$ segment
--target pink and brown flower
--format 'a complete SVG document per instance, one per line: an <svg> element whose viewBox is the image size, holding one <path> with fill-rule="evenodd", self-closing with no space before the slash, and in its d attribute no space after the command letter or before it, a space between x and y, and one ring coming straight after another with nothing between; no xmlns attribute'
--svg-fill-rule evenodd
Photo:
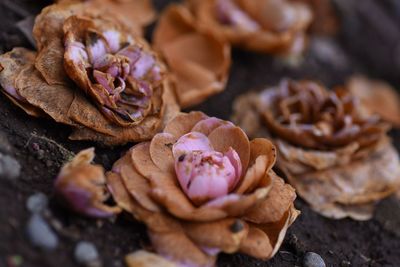
<svg viewBox="0 0 400 267"><path fill-rule="evenodd" d="M177 108L169 83L165 76L165 67L148 45L136 32L135 27L131 27L111 13L117 3L110 0L82 1L63 1L45 8L36 20L33 32L39 52L32 52L22 48L16 48L0 57L1 70L0 77L3 92L31 115L44 115L52 118L56 121L72 126L77 130L71 135L71 139L87 139L109 144L119 144L151 138L168 118ZM131 1L124 1L119 8L131 6ZM105 10L110 1L110 12Z"/></svg>
<svg viewBox="0 0 400 267"><path fill-rule="evenodd" d="M198 20L199 26L212 33L218 36L222 36L233 44L251 50L261 52L287 54L297 54L302 52L305 47L306 41L306 31L312 20L312 13L308 5L291 1L282 0L190 0L191 5Z"/></svg>
<svg viewBox="0 0 400 267"><path fill-rule="evenodd" d="M347 216L360 220L371 219L375 202L393 193L400 184L400 167L398 154L387 136L388 125L380 120L379 116L366 112L362 107L359 99L353 96L350 91L342 87L337 87L333 91L329 91L320 84L310 81L292 81L284 80L278 86L264 90L260 93L253 93L240 97L235 103L235 111L234 120L245 129L250 136L272 136L279 153L277 165L286 175L290 183L294 186L301 197L308 202L313 209L325 216L335 218L342 218Z"/></svg>
<svg viewBox="0 0 400 267"><path fill-rule="evenodd" d="M104 170L101 166L91 164L94 158L94 149L90 148L82 151L75 156L72 160L63 166L55 181L54 186L57 197L72 210L83 215L96 218L103 218L113 216L121 212L121 208L108 206L102 202L106 201L109 197L106 187L106 178L104 174Z"/></svg>
<svg viewBox="0 0 400 267"><path fill-rule="evenodd" d="M288 185L272 171L275 160L275 148L267 139L255 139L250 141L241 129L229 122L207 116L200 112L192 112L178 115L167 124L163 132L158 134L149 142L143 142L131 148L126 155L116 162L111 172L107 174L109 189L119 206L132 214L137 219L145 223L154 248L159 254L184 266L214 266L216 256L221 252L229 253L242 252L261 259L269 259L277 252L287 229L299 214L293 204L296 195L292 187Z"/></svg>

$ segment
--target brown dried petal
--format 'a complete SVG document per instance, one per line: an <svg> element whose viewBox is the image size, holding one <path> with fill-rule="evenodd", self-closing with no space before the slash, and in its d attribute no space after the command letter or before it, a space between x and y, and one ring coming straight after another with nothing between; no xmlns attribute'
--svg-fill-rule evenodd
<svg viewBox="0 0 400 267"><path fill-rule="evenodd" d="M243 221L239 219L229 218L222 220L204 223L190 222L184 222L182 225L186 234L192 240L200 247L217 248L226 253L232 253L236 252L239 248L241 243L247 236L249 228L247 224Z"/></svg>
<svg viewBox="0 0 400 267"><path fill-rule="evenodd" d="M164 129L164 132L167 133L171 134L177 139L183 135L190 132L195 125L200 121L206 119L207 117L204 113L195 111L188 113L183 113L179 114L170 121L167 124Z"/></svg>
<svg viewBox="0 0 400 267"><path fill-rule="evenodd" d="M228 44L223 42L211 35L203 33L198 30L193 17L189 10L185 7L181 5L172 5L165 10L155 31L154 36L154 45L164 56L172 72L172 77L176 84L177 94L182 107L192 106L201 102L210 96L223 90L226 84L230 63L230 48Z"/></svg>
<svg viewBox="0 0 400 267"><path fill-rule="evenodd" d="M269 174L274 176L272 188L269 193L266 199L261 202L248 211L244 217L245 220L253 223L260 224L269 223L279 221L295 200L296 196L295 190L288 184L287 184L279 177L275 173Z"/></svg>
<svg viewBox="0 0 400 267"><path fill-rule="evenodd" d="M382 118L384 120L392 124L396 127L400 127L400 98L397 92L388 84L382 81L370 80L364 77L360 76L354 76L347 83L346 87L352 94L356 96L360 99L364 109L371 114L379 114Z"/></svg>
<svg viewBox="0 0 400 267"><path fill-rule="evenodd" d="M242 27L242 24L236 25L221 21L219 12L217 6L217 0L204 0L202 1L193 1L192 6L202 28L218 36L224 37L232 43L250 50L261 52L274 53L290 53L293 45L297 40L297 36L302 35L310 24L312 19L312 13L308 6L298 3L287 1L268 0L266 1L247 1L239 0L228 1L233 3L252 21L253 27ZM223 11L227 9L220 8ZM300 50L304 49L303 45Z"/></svg>
<svg viewBox="0 0 400 267"><path fill-rule="evenodd" d="M388 140L382 140L376 150L371 153L365 159L353 161L345 165L340 165L324 170L307 172L293 176L290 172L285 169L288 164L283 159L279 166L281 169L285 170L290 183L293 184L300 196L304 199L317 211L324 211L323 214L331 215L335 218L341 218L352 213L357 213L357 205L372 203L385 197L396 191L400 183L400 164L397 152ZM360 212L366 216L364 209L360 209ZM329 212L329 208L335 209Z"/></svg>
<svg viewBox="0 0 400 267"><path fill-rule="evenodd" d="M179 267L176 264L156 254L148 252L143 250L140 250L133 253L131 253L126 256L125 257L125 261L128 267L152 267L156 266L171 267Z"/></svg>

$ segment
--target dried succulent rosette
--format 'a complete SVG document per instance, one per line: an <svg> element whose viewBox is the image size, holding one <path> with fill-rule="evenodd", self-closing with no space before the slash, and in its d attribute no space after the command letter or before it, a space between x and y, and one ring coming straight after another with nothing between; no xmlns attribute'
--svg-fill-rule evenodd
<svg viewBox="0 0 400 267"><path fill-rule="evenodd" d="M229 69L231 61L230 54L230 44L211 34L203 32L198 27L193 15L185 5L170 5L163 13L155 30L153 38L153 44L155 48L159 50L165 59L172 73L171 74L176 86L177 95L179 102L182 107L192 106L201 102L212 95L222 91L225 87L227 81Z"/></svg>
<svg viewBox="0 0 400 267"><path fill-rule="evenodd" d="M96 5L101 3L95 0L86 2L74 1L66 1L46 7L36 19L33 31L38 49L37 53L21 48L16 48L0 57L0 83L5 94L31 115L44 115L52 118L58 122L73 126L77 130L71 135L71 139L95 140L107 144L121 144L133 141L149 139L158 131L162 124L177 108L176 102L165 75L165 68L143 39L135 34L135 29L129 27L110 13L104 11L108 1L102 1L101 9L96 9Z"/></svg>
<svg viewBox="0 0 400 267"><path fill-rule="evenodd" d="M71 209L76 212L90 217L99 218L111 217L122 211L118 206L113 207L106 205L103 202L107 200L109 196L108 192L106 190L106 178L104 174L104 169L100 166L91 164L94 158L94 149L90 148L82 151L75 156L72 160L63 166L55 181L54 187L57 197L65 203Z"/></svg>
<svg viewBox="0 0 400 267"><path fill-rule="evenodd" d="M283 0L191 0L192 7L201 27L214 34L225 38L235 45L243 47L250 50L261 52L287 54L298 54L302 52L305 47L306 41L305 33L312 20L312 13L308 5L301 3Z"/></svg>
<svg viewBox="0 0 400 267"><path fill-rule="evenodd" d="M239 251L261 259L269 259L276 253L283 239L287 229L299 214L292 204L296 196L293 188L276 175L272 170L275 160L275 148L267 139L255 139L250 141L241 129L229 122L207 116L200 112L193 112L178 115L167 124L163 132L158 134L149 142L143 142L133 147L119 160L114 165L112 171L107 174L108 184L111 192L119 206L134 215L136 219L145 223L153 246L159 254L184 266L214 266L216 257L220 252L233 253Z"/></svg>
<svg viewBox="0 0 400 267"><path fill-rule="evenodd" d="M286 174L289 181L296 189L300 196L309 203L314 210L325 216L338 219L348 216L358 220L365 220L371 218L375 202L393 193L400 184L400 167L398 154L387 136L388 125L380 121L379 116L365 113L358 100L349 91L341 87L330 92L320 84L310 81L292 81L284 80L278 86L266 90L258 94L252 93L236 100L234 120L251 136L267 135L272 137L278 149L278 167Z"/></svg>

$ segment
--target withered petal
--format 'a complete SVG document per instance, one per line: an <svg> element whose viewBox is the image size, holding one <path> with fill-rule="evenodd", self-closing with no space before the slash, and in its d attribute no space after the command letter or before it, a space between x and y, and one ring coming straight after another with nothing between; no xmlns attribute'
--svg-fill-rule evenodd
<svg viewBox="0 0 400 267"><path fill-rule="evenodd" d="M217 248L226 253L232 253L236 252L239 248L241 243L247 236L249 228L247 224L243 221L239 219L231 218L210 222L204 222L199 223L195 222L183 222L182 226L185 232L191 240L193 240L198 246L210 248Z"/></svg>
<svg viewBox="0 0 400 267"><path fill-rule="evenodd" d="M269 223L279 221L292 204L296 197L295 190L290 185L285 183L282 179L272 172L271 175L275 177L273 180L273 184L271 189L266 199L256 205L247 212L243 218L247 221L258 224Z"/></svg>
<svg viewBox="0 0 400 267"><path fill-rule="evenodd" d="M174 158L172 152L172 148L173 144L177 141L175 137L168 133L160 133L155 135L151 141L150 146L150 155L153 162L160 170L165 171L170 173L174 173L175 169L174 168Z"/></svg>
<svg viewBox="0 0 400 267"><path fill-rule="evenodd" d="M165 258L153 253L148 252L143 250L140 250L133 253L131 253L125 256L125 261L128 267L152 267L156 266L171 267L179 267L174 262L170 261Z"/></svg>
<svg viewBox="0 0 400 267"><path fill-rule="evenodd" d="M172 72L173 77L176 84L178 98L182 107L188 107L200 103L210 96L223 90L227 80L230 63L230 45L210 34L201 32L197 27L195 20L189 10L184 5L172 5L166 9L161 17L154 34L154 46L159 50L165 58Z"/></svg>
<svg viewBox="0 0 400 267"><path fill-rule="evenodd" d="M193 111L189 113L181 113L177 115L171 120L167 123L164 129L164 132L167 133L171 134L177 139L183 135L190 132L195 125L200 121L205 119L208 118L204 113L196 111Z"/></svg>
<svg viewBox="0 0 400 267"><path fill-rule="evenodd" d="M224 152L228 151L231 146L238 154L241 160L243 172L244 174L247 169L250 158L250 145L249 140L247 136L241 128L230 125L222 125L211 132L208 137L216 151Z"/></svg>

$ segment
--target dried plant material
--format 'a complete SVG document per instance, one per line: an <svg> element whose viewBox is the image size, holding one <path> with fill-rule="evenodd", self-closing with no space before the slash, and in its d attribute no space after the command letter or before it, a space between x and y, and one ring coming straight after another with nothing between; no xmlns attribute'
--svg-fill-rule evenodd
<svg viewBox="0 0 400 267"><path fill-rule="evenodd" d="M313 21L310 28L312 33L320 35L333 35L337 33L339 29L339 19L335 11L333 4L331 0L294 0L302 3L309 5L313 12Z"/></svg>
<svg viewBox="0 0 400 267"><path fill-rule="evenodd" d="M157 15L151 0L58 0L57 3L63 3L67 4L74 3L85 2L86 7L92 9L96 9L96 12L102 14L102 15L106 14L114 19L120 20L137 33L142 33L142 28L149 25L155 20ZM119 16L115 16L116 13Z"/></svg>
<svg viewBox="0 0 400 267"><path fill-rule="evenodd" d="M339 86L330 92L320 84L310 81L293 81L283 80L278 86L267 89L259 93L250 93L241 97L234 102L234 120L251 136L269 136L274 140L278 153L278 166L286 175L290 183L294 186L301 197L309 203L312 209L327 217L338 219L345 217L350 217L357 220L366 220L372 217L374 203L395 192L400 184L400 167L398 154L387 136L388 125L369 109L349 90Z"/></svg>
<svg viewBox="0 0 400 267"><path fill-rule="evenodd" d="M180 113L166 125L163 133L159 133L149 142L140 143L129 150L126 155L116 162L112 170L107 174L108 186L119 206L132 214L137 219L145 223L154 248L160 255L175 262L180 266L214 266L217 255L221 252L230 253L243 252L264 260L272 258L282 242L287 229L293 222L299 213L292 204L296 196L293 188L287 184L271 170L276 158L274 146L266 139L257 139L250 141L241 129L231 123L215 118L211 118L200 112ZM259 244L267 244L260 249Z"/></svg>
<svg viewBox="0 0 400 267"><path fill-rule="evenodd" d="M225 87L227 81L229 69L231 61L230 56L230 45L211 34L200 31L193 16L186 6L180 5L171 5L164 11L154 32L153 41L154 47L159 50L165 59L171 71L171 75L175 85L178 99L181 106L186 107L192 106L200 103L210 96L222 91Z"/></svg>
<svg viewBox="0 0 400 267"><path fill-rule="evenodd" d="M125 258L126 263L128 267L153 267L157 266L168 267L177 267L179 266L175 264L156 254L148 252L143 250L140 250L133 253L127 255Z"/></svg>
<svg viewBox="0 0 400 267"><path fill-rule="evenodd" d="M54 184L57 197L58 197L75 212L91 217L100 218L111 217L121 212L121 208L108 206L102 203L108 199L109 195L106 190L106 179L103 168L98 165L92 165L91 163L94 157L94 149L90 148L82 151L75 156L71 161L64 165L56 179Z"/></svg>
<svg viewBox="0 0 400 267"><path fill-rule="evenodd" d="M370 80L365 77L361 76L354 76L347 82L346 87L351 93L359 98L364 109L368 112L378 114L380 115L382 119L390 123L397 128L400 127L400 98L398 93L388 84L382 81L374 80Z"/></svg>
<svg viewBox="0 0 400 267"><path fill-rule="evenodd" d="M224 38L233 44L253 51L280 54L297 55L304 50L306 43L306 31L312 20L312 13L308 5L291 1L281 0L265 0L261 1L255 0L193 0L189 1L198 21L200 27L216 35Z"/></svg>
<svg viewBox="0 0 400 267"><path fill-rule="evenodd" d="M95 0L91 1L63 1L45 8L35 21L33 32L38 49L37 53L18 48L0 57L1 70L0 75L0 82L5 93L28 113L36 116L45 114L58 122L70 125L77 129L70 138L80 140L92 140L111 145L150 139L179 109L171 88L170 83L165 75L165 67L143 38L133 34L128 25L114 18L105 10L108 2L113 3L109 8L111 12L118 2L109 0ZM100 5L97 9L95 2Z"/></svg>

